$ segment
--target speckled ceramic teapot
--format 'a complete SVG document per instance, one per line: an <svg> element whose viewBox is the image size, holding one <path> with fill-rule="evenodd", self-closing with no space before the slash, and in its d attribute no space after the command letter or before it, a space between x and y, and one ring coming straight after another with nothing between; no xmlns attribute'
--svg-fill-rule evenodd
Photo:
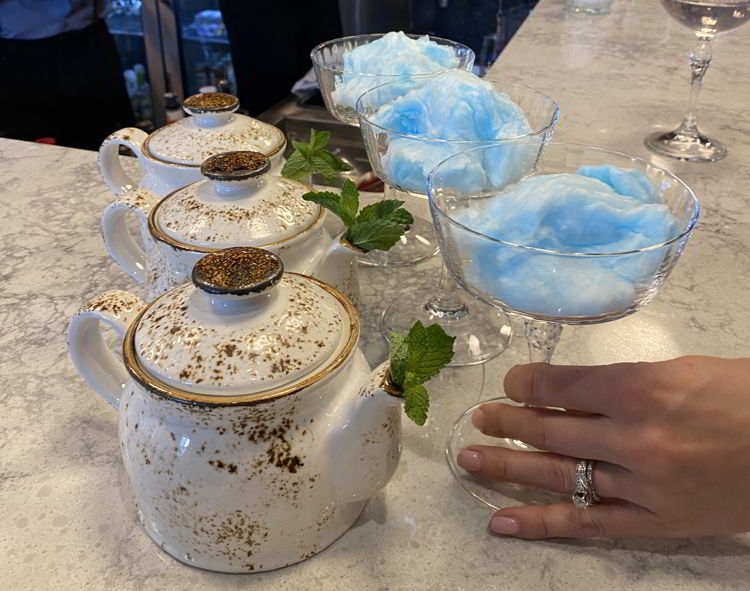
<svg viewBox="0 0 750 591"><path fill-rule="evenodd" d="M371 372L358 346L359 322L352 304L332 287L306 276L284 272L280 258L260 249L232 248L207 256L194 267L192 284L183 285L148 304L126 291L109 291L92 299L72 318L68 333L69 350L77 370L100 395L119 410L119 435L123 459L146 531L159 546L180 561L206 569L228 572L269 570L298 562L324 549L353 525L368 499L389 481L400 457L401 399L389 385L387 362ZM109 325L124 339L122 359L114 356L101 338L100 320Z"/></svg>
<svg viewBox="0 0 750 591"><path fill-rule="evenodd" d="M239 246L263 247L281 256L288 270L313 275L339 289L358 306L359 286L357 275L357 254L361 252L339 236L332 241L323 225L326 213L320 206L300 197L309 190L305 185L270 173L270 159L258 152L232 152L211 157L201 167L204 180L179 189L161 199L153 192L143 189L131 190L116 198L102 214L102 233L108 253L137 281L145 285L146 300L150 300L189 280L193 265L206 254L225 248ZM129 233L126 216L130 213L136 213L140 218L143 248Z"/></svg>
<svg viewBox="0 0 750 591"><path fill-rule="evenodd" d="M149 135L136 128L126 128L109 135L100 146L98 157L98 165L103 179L114 194L119 195L128 190L140 186L162 196L200 179L200 167L204 160L218 153L240 150L249 150L261 152L270 158L274 171L281 167L286 140L282 131L271 125L246 116L235 114L240 102L236 97L223 93L207 93L190 96L184 101L183 108L191 116L158 129ZM118 145L125 145L137 155L144 176L138 185L125 173L118 159Z"/></svg>

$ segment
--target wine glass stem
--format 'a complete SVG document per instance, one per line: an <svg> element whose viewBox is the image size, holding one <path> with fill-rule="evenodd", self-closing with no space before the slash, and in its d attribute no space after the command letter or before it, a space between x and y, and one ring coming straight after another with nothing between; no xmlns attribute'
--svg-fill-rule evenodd
<svg viewBox="0 0 750 591"><path fill-rule="evenodd" d="M549 363L562 334L562 324L532 320L525 320L525 332L528 344L530 361Z"/></svg>
<svg viewBox="0 0 750 591"><path fill-rule="evenodd" d="M425 305L425 309L433 315L444 320L459 320L465 317L469 312L468 307L461 297L461 292L459 287L450 275L444 262L443 261L440 284L435 294Z"/></svg>
<svg viewBox="0 0 750 591"><path fill-rule="evenodd" d="M691 84L688 110L678 132L687 135L697 137L699 133L697 125L697 120L695 112L704 76L710 64L712 56L710 42L710 37L701 36L699 39L697 48L689 53L689 59L691 70Z"/></svg>

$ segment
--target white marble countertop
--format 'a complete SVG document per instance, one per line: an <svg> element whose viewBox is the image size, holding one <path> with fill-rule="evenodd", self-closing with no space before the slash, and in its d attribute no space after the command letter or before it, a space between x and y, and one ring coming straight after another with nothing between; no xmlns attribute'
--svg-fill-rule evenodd
<svg viewBox="0 0 750 591"><path fill-rule="evenodd" d="M90 152L0 140L0 207L3 215L0 309L0 590L281 589L401 590L467 589L524 590L744 590L750 587L750 536L693 540L619 540L530 542L492 537L485 532L488 513L454 482L442 454L447 428L465 406L497 393L503 371L526 358L522 338L507 353L484 366L450 371L433 387L432 419L425 430L405 424L404 455L393 482L371 501L353 528L323 553L301 564L274 572L249 575L221 575L190 568L164 555L140 528L118 451L115 413L76 376L65 347L66 321L85 299L108 288L133 288L129 279L106 259L98 230L98 214L108 199ZM606 325L565 330L556 360L589 364L638 359L655 360L690 353L736 356L747 354L750 335L750 117L750 26L718 38L701 103L702 126L730 146L727 160L711 165L688 165L662 161L694 186L702 201L702 221L683 258L655 303L632 317ZM669 20L655 0L616 0L611 15L597 18L565 14L561 0L543 0L492 70L550 94L561 102L562 118L558 136L646 155L641 138L658 126L678 123L687 91L686 53L692 45L691 33ZM365 349L371 361L380 360L385 350L376 330L378 311L398 291L435 278L435 260L414 270L363 272Z"/></svg>

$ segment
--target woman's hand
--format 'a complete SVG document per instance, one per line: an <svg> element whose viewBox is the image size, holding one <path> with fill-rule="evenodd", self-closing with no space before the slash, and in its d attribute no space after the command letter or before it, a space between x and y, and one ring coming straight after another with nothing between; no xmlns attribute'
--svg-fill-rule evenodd
<svg viewBox="0 0 750 591"><path fill-rule="evenodd" d="M582 510L570 504L512 507L495 512L489 525L492 532L524 538L653 536L682 537L732 534L750 530L750 359L731 360L703 357L686 357L664 362L585 367L533 364L514 367L507 374L504 385L507 396L533 408L494 403L485 404L471 417L475 426L486 435L518 439L549 453L514 451L492 446L472 446L459 453L458 462L465 469L477 475L573 494L576 459L594 459L593 484L603 502ZM568 412L543 407L566 408Z"/></svg>

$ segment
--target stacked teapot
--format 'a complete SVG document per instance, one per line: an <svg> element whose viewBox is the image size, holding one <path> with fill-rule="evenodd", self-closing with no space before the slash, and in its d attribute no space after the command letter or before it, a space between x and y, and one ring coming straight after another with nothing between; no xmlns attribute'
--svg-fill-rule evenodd
<svg viewBox="0 0 750 591"><path fill-rule="evenodd" d="M301 183L271 174L271 160L260 152L238 151L211 156L199 167L203 180L178 189L163 198L146 189L131 189L118 196L105 210L102 217L102 232L107 251L135 280L143 285L148 301L189 279L192 268L201 257L224 248L239 246L262 247L280 255L289 270L315 276L339 289L358 306L359 284L357 274L357 255L361 251L344 240L343 234L332 240L323 225L326 213L319 205L301 199L309 189ZM126 216L134 212L140 219L142 246L130 234Z"/></svg>
<svg viewBox="0 0 750 591"><path fill-rule="evenodd" d="M335 289L310 277L284 272L281 258L266 250L236 247L205 256L192 269L192 280L147 304L130 292L108 291L87 302L71 321L67 337L71 356L80 374L106 400L118 409L121 451L144 527L151 538L170 555L193 566L226 572L246 572L278 568L308 558L334 541L354 523L368 499L390 480L400 457L401 396L388 380L388 362L371 371L358 346L360 328L357 313L350 301ZM105 344L99 322L109 325L124 339L122 357L115 356Z"/></svg>
<svg viewBox="0 0 750 591"><path fill-rule="evenodd" d="M238 105L233 96L191 97L184 108L194 116L147 136L138 130L122 130L104 140L99 161L104 179L117 196L102 214L102 233L108 253L145 288L146 301L127 291L107 291L87 302L69 322L68 345L73 363L83 378L118 411L121 452L144 526L151 539L176 559L198 567L225 572L248 572L274 569L306 559L328 546L351 526L369 498L388 483L400 457L401 405L405 395L409 414L410 386L395 384L387 361L372 372L358 346L360 327L356 307L359 297L356 257L361 250L339 235L333 240L323 227L324 209L302 198L307 186L275 175L285 143L282 132L233 114ZM123 143L136 151L145 172L140 188L135 188L118 163L117 146ZM122 353L114 354L103 337L102 323L114 329L122 342ZM126 217L133 212L139 219L141 242L131 235ZM251 136L264 144L247 150Z"/></svg>
<svg viewBox="0 0 750 591"><path fill-rule="evenodd" d="M183 103L183 109L190 116L158 129L149 135L137 128L127 128L114 132L102 142L98 155L98 166L103 179L113 193L118 195L137 186L151 191L162 197L183 186L201 180L200 167L207 158L223 152L246 150L261 152L269 157L274 171L279 170L282 165L286 139L282 131L272 125L236 113L240 103L236 96L224 93L204 93L188 97ZM139 186L125 173L119 161L118 150L121 145L133 151L138 158L143 175Z"/></svg>

